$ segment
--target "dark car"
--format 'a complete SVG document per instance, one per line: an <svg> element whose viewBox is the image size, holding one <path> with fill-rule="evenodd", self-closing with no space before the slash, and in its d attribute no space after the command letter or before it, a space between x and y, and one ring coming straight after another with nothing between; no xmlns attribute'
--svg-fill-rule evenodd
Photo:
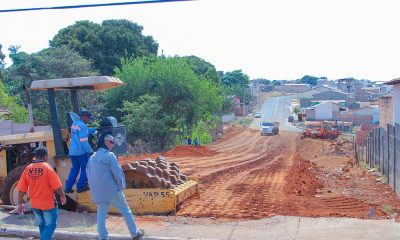
<svg viewBox="0 0 400 240"><path fill-rule="evenodd" d="M288 122L293 122L294 120L294 116L289 116L288 118Z"/></svg>

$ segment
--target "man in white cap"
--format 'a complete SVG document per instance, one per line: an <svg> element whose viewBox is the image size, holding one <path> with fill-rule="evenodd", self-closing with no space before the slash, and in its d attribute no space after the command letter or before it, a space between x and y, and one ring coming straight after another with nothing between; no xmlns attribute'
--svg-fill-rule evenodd
<svg viewBox="0 0 400 240"><path fill-rule="evenodd" d="M125 176L123 171L117 160L115 154L111 151L114 146L114 139L112 135L108 133L104 133L100 135L98 142L97 150L90 158L87 167L87 175L93 202L97 205L97 222L100 239L108 240L108 233L106 227L106 219L108 210L111 204L118 209L123 216L127 225L131 235L134 240L140 239L145 233L137 228L134 221L134 218L128 205L123 191L125 187Z"/></svg>

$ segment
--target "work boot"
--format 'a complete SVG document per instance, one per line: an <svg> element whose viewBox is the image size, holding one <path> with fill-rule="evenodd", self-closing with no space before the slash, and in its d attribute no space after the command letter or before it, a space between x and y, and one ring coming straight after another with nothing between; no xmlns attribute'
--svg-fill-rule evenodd
<svg viewBox="0 0 400 240"><path fill-rule="evenodd" d="M136 240L137 240L141 239L144 235L144 230L138 230L137 235L131 239Z"/></svg>
<svg viewBox="0 0 400 240"><path fill-rule="evenodd" d="M87 184L85 187L81 189L77 189L77 193L81 193L86 191L89 190L89 186Z"/></svg>

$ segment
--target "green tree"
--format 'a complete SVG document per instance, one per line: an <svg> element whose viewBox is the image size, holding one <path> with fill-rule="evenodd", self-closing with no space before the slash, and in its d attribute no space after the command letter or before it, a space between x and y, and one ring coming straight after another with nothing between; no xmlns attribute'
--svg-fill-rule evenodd
<svg viewBox="0 0 400 240"><path fill-rule="evenodd" d="M159 96L154 96L146 94L139 97L138 101L131 102L125 101L121 110L125 114L122 118L127 130L128 141L133 142L137 139L141 138L147 142L153 143L155 139L162 138L168 129L166 124L168 121L168 116L163 112L163 108L161 104L161 100Z"/></svg>
<svg viewBox="0 0 400 240"><path fill-rule="evenodd" d="M143 27L137 24L127 20L106 20L99 24L88 21L79 21L72 25L60 30L50 42L50 46L59 47L64 45L78 52L84 57L93 60L94 67L99 70L102 75L113 75L115 67L121 67L121 58L126 57L157 56L158 44L151 36L144 36L142 33Z"/></svg>
<svg viewBox="0 0 400 240"><path fill-rule="evenodd" d="M17 96L11 96L7 95L3 84L0 80L0 107L11 112L11 115L1 116L1 120L6 119L13 120L13 122L18 123L23 123L27 122L28 118L28 114L26 109L22 106L18 104L19 100Z"/></svg>
<svg viewBox="0 0 400 240"><path fill-rule="evenodd" d="M294 113L296 114L301 113L301 110L297 105L293 110Z"/></svg>
<svg viewBox="0 0 400 240"><path fill-rule="evenodd" d="M174 141L174 137L187 131L197 122L205 119L209 119L209 116L220 111L222 104L222 91L220 86L207 79L201 78L195 73L185 59L177 57L162 57L158 58L152 57L146 57L134 59L123 59L121 68L116 70L116 75L125 83L124 87L110 90L106 93L104 98L105 106L104 110L107 115L112 115L127 122L126 116L124 119L124 112L117 111L116 106L121 106L124 101L140 103L140 97L147 94L158 97L158 101L162 108L162 116L168 116L164 118L166 126L165 131L157 136L156 142L160 144L162 148L166 147L167 143Z"/></svg>
<svg viewBox="0 0 400 240"><path fill-rule="evenodd" d="M241 103L245 103L248 104L251 99L251 94L250 89L247 85L243 85L233 84L235 85L230 85L224 86L224 90L225 96L229 99L233 96L237 96L240 98L241 102Z"/></svg>
<svg viewBox="0 0 400 240"><path fill-rule="evenodd" d="M33 80L79 77L98 75L96 71L93 70L91 62L80 56L78 52L72 50L64 46L59 48L51 48L45 49L37 53L29 54L20 51L12 56L13 64L7 70L5 76L5 82L8 86L10 95L19 96L19 99L25 99L24 93L22 89L24 85L29 87ZM48 108L47 92L43 91L32 91L31 94L33 105L34 118L38 121L45 123L50 123L50 116ZM66 124L65 116L67 111L71 111L72 107L70 101L69 92L65 91L57 91L56 95L59 113L62 124ZM81 91L81 98L83 103L81 107L93 110L94 107L99 105L99 98L97 94L87 91Z"/></svg>
<svg viewBox="0 0 400 240"><path fill-rule="evenodd" d="M6 57L4 53L2 51L2 46L0 43L0 79L4 78L3 77L3 73L5 66L5 57Z"/></svg>
<svg viewBox="0 0 400 240"><path fill-rule="evenodd" d="M319 78L314 76L308 75L306 75L302 77L299 81L302 83L313 85L317 85L317 82Z"/></svg>
<svg viewBox="0 0 400 240"><path fill-rule="evenodd" d="M191 55L193 56L189 56L181 57L186 60L192 68L194 72L198 75L203 77L206 79L212 80L215 84L220 82L220 78L215 66L201 58Z"/></svg>
<svg viewBox="0 0 400 240"><path fill-rule="evenodd" d="M251 81L259 84L270 85L271 85L271 81L267 79L262 78L258 78L258 79L251 80Z"/></svg>
<svg viewBox="0 0 400 240"><path fill-rule="evenodd" d="M276 86L280 86L281 85L281 81L275 80L273 80L272 83L272 85Z"/></svg>
<svg viewBox="0 0 400 240"><path fill-rule="evenodd" d="M242 103L246 103L247 104L251 99L251 95L250 90L248 87L249 82L249 78L246 74L241 71L243 70L236 70L234 71L225 73L221 78L221 81L223 85L224 89L225 97L226 95L229 99L230 98L234 95L240 97Z"/></svg>
<svg viewBox="0 0 400 240"><path fill-rule="evenodd" d="M16 54L20 51L18 50L22 47L19 45L13 45L9 46L8 50L10 53L11 54Z"/></svg>
<svg viewBox="0 0 400 240"><path fill-rule="evenodd" d="M225 85L236 85L234 84L240 85L244 85L249 84L249 78L246 74L241 71L243 70L233 70L235 71L225 73L222 77L221 80L221 82Z"/></svg>

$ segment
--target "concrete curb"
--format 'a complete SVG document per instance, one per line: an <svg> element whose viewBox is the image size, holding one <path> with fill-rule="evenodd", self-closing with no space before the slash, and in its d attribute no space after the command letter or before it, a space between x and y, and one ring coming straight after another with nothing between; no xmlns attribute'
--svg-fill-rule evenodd
<svg viewBox="0 0 400 240"><path fill-rule="evenodd" d="M31 237L39 238L40 236L38 230L30 229L24 229L5 227L0 227L0 236L10 236L26 238ZM54 238L62 240L83 239L98 239L98 235L96 233L78 232L59 231L55 231L53 235ZM168 237L145 236L141 239L146 240L187 240L186 238ZM132 240L132 236L112 234L108 237L113 240Z"/></svg>

